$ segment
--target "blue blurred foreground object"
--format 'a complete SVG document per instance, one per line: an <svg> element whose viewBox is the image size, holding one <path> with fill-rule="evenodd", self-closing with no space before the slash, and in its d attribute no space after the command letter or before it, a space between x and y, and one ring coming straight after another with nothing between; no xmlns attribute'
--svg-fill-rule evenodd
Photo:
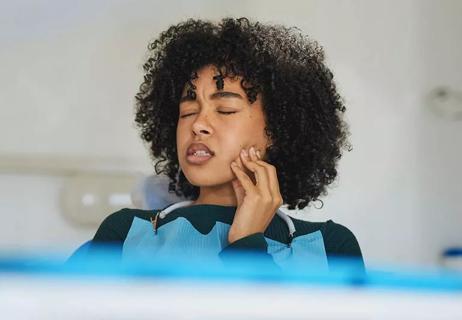
<svg viewBox="0 0 462 320"><path fill-rule="evenodd" d="M64 263L60 257L48 255L0 255L0 307L2 311L2 319L23 319L38 318L75 319L126 318L149 319L167 316L172 319L199 318L216 318L226 316L260 319L295 319L318 318L341 319L350 318L399 319L462 319L462 274L440 270L423 272L418 270L396 271L371 270L363 272L362 265L353 260L337 259L329 271L315 266L299 265L283 272L262 256L249 253L235 253L227 257L224 263L199 256L192 259L173 254L156 256L152 258L132 256L128 259L120 259L120 250L106 246L91 249L92 254L83 254L88 248L88 242L70 259Z"/></svg>
<svg viewBox="0 0 462 320"><path fill-rule="evenodd" d="M462 273L445 270L422 271L416 270L369 270L365 273L361 264L355 259L338 258L328 271L324 268L316 265L294 264L291 269L282 271L260 254L252 252L236 252L228 254L226 260L222 261L199 255L193 258L186 258L172 250L169 254L157 255L153 257L132 255L127 258L121 259L120 251L116 246L112 247L108 245L92 247L91 253L86 252L91 242L87 242L64 264L61 259L39 256L0 256L0 273L10 273L45 274L55 276L108 276L116 279L122 277L142 277L163 278L171 280L180 279L191 279L227 281L285 283L303 285L307 284L364 287L373 287L399 289L451 291L462 293Z"/></svg>

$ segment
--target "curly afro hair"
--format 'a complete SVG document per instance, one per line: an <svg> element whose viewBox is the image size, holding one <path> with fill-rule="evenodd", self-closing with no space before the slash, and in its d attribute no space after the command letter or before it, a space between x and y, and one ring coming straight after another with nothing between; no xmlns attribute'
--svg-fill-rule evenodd
<svg viewBox="0 0 462 320"><path fill-rule="evenodd" d="M297 29L276 25L266 25L243 18L226 18L217 23L191 19L170 27L148 46L149 56L143 67L145 72L144 79L136 96L136 124L141 130L141 137L149 146L155 165L156 174L164 173L170 178L169 191L188 199L198 199L199 187L191 185L179 168L176 144L176 130L179 114L179 103L183 89L192 79L196 71L207 65L213 65L226 77L242 77L241 85L250 103L254 102L257 94L261 92L262 102L267 121L265 130L272 143L267 152L267 161L276 167L282 198L288 209L302 209L313 201L319 200L318 196L327 194L326 187L335 180L337 173L336 166L343 148L350 150L348 126L343 119L345 107L333 81L333 75L324 63L324 52L316 42L310 40Z"/></svg>

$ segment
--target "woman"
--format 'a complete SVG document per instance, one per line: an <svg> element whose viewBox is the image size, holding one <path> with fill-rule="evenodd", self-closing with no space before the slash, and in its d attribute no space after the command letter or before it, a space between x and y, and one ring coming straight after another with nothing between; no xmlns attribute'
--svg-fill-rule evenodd
<svg viewBox="0 0 462 320"><path fill-rule="evenodd" d="M171 27L149 45L150 55L144 66L145 76L137 95L136 118L143 140L149 145L157 174L166 174L171 180L168 190L190 200L174 204L162 210L149 211L124 209L109 216L98 229L92 243L116 243L123 257L133 254L159 255L177 250L183 257L205 254L212 259L224 259L225 253L238 249L262 253L283 269L295 263L304 263L327 268L333 257L340 256L356 257L362 262L361 251L354 235L345 227L330 220L324 223L313 223L290 218L277 209L287 203L288 209L303 208L326 193L326 188L337 176L336 166L343 148L347 147L347 126L343 120L345 108L333 82L333 75L324 64L324 55L321 48L294 29L257 23L242 19L223 19L219 24L198 20L190 20Z"/></svg>

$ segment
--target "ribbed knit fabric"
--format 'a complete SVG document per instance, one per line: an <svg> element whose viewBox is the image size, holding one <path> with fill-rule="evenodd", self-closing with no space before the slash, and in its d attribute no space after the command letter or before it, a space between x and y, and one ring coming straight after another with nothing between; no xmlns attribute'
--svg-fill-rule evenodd
<svg viewBox="0 0 462 320"><path fill-rule="evenodd" d="M137 246L139 250L143 250L141 243L151 246L155 246L157 251L166 250L173 244L187 247L189 252L193 255L196 250L203 250L202 243L212 246L224 247L218 256L224 257L228 251L251 250L265 254L273 249L273 253L285 249L284 253L279 252L276 260L288 254L295 254L305 258L310 256L310 250L319 250L319 240L323 246L323 251L329 261L335 257L353 257L359 259L364 269L360 247L353 233L347 228L332 221L314 223L291 218L296 228L293 240L289 235L288 225L276 214L264 234L259 233L240 239L232 244L228 244L224 237L226 231L232 223L236 207L204 204L178 208L171 212L163 219L158 219L157 226L158 232L163 232L161 241L150 235L154 233L150 219L160 210L151 211L134 209L123 209L108 216L99 227L92 241L95 244L107 243L114 244L120 247L121 254L129 247ZM217 237L217 232L222 236L212 240L207 237ZM198 234L192 238L187 238L192 234ZM136 245L129 244L138 241ZM181 237L188 240L181 241ZM314 239L317 234L319 239ZM273 246L278 245L279 249Z"/></svg>

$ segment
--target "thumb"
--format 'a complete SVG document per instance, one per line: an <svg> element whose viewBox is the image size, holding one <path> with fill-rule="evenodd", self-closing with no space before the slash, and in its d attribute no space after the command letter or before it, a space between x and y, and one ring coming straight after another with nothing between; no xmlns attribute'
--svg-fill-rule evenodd
<svg viewBox="0 0 462 320"><path fill-rule="evenodd" d="M232 179L232 184L237 200L237 207L239 207L242 203L245 195L245 191L242 185L239 181L238 179L234 179L233 181Z"/></svg>

